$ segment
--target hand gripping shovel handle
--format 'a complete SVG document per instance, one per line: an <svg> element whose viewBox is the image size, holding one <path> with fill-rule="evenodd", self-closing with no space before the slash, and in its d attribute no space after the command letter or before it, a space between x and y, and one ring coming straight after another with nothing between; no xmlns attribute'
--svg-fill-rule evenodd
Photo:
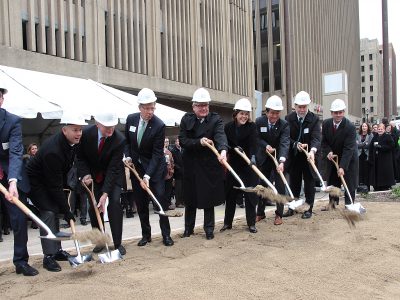
<svg viewBox="0 0 400 300"><path fill-rule="evenodd" d="M352 203L353 205L354 203L354 202L350 193L346 182L343 176L344 175L341 175L339 176L344 187ZM337 155L332 155L332 161L334 164L338 172L339 168L338 157Z"/></svg>
<svg viewBox="0 0 400 300"><path fill-rule="evenodd" d="M247 156L243 149L239 147L235 147L234 149L245 161L262 180L272 189L275 194L279 194L278 193L275 187L264 175L250 160Z"/></svg>
<svg viewBox="0 0 400 300"><path fill-rule="evenodd" d="M293 194L285 177L282 171L277 171L279 174L282 180L288 191L291 198L291 199L295 199L294 198ZM268 151L266 149L266 152L270 157L273 161L276 167L280 166L276 158L276 151L274 148L274 155L273 155Z"/></svg>
<svg viewBox="0 0 400 300"><path fill-rule="evenodd" d="M100 230L104 235L105 233L105 229L101 218L100 213L98 209L96 200L94 194L93 180L92 179L91 186L91 190L82 180L81 183L84 188L85 188L88 193L91 200L98 223Z"/></svg>
<svg viewBox="0 0 400 300"><path fill-rule="evenodd" d="M12 198L14 204L20 209L28 216L34 220L39 226L47 232L47 236L41 238L55 239L59 239L57 237L43 221L41 220L27 207L16 197ZM0 182L0 190L6 197L9 193L8 191Z"/></svg>
<svg viewBox="0 0 400 300"><path fill-rule="evenodd" d="M79 259L82 259L81 252L80 253L80 248L78 240L75 237L74 242L77 253L77 257L78 255ZM70 222L70 226L72 234L74 237L76 234L75 223L71 218ZM71 209L70 199L71 195L71 190L69 189L64 189L64 191L68 193L68 204Z"/></svg>
<svg viewBox="0 0 400 300"><path fill-rule="evenodd" d="M167 216L161 205L157 199L150 189L146 184L141 184L141 186L145 186L146 187L145 190L150 196L153 200L158 206L160 210L158 213L159 214L165 216ZM144 182L143 181L143 180L138 173L135 168L129 165L128 163L124 162L125 166L133 173L140 183Z"/></svg>
<svg viewBox="0 0 400 300"><path fill-rule="evenodd" d="M327 188L323 180L321 175L316 166L313 160L308 159L308 145L306 145L305 149L302 147L300 147L301 151L307 156L307 160L313 169L314 171L317 175L322 185L322 189L324 192Z"/></svg>
<svg viewBox="0 0 400 300"><path fill-rule="evenodd" d="M239 183L240 185L240 189L246 189L243 182L237 174L229 164L226 160L222 160L222 162L221 162L231 173ZM214 153L218 158L219 160L220 156L220 155L218 151L214 146L213 144L210 144L206 142L205 145L214 152Z"/></svg>

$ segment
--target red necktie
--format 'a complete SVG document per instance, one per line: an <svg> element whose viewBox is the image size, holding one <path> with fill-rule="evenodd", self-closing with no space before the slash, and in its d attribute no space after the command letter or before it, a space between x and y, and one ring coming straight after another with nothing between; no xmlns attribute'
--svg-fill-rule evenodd
<svg viewBox="0 0 400 300"><path fill-rule="evenodd" d="M100 140L100 142L98 148L98 155L100 156L104 147L105 141L105 137L101 137ZM97 183L101 183L103 181L104 177L104 173L102 172L98 172L95 177L96 184Z"/></svg>
<svg viewBox="0 0 400 300"><path fill-rule="evenodd" d="M4 177L4 172L2 167L0 164L0 179L1 181Z"/></svg>
<svg viewBox="0 0 400 300"><path fill-rule="evenodd" d="M335 135L337 128L337 124L334 124L333 128L333 132Z"/></svg>

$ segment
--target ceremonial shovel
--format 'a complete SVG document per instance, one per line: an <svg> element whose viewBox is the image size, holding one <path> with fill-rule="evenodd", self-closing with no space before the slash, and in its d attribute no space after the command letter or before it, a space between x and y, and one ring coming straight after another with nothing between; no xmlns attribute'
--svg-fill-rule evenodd
<svg viewBox="0 0 400 300"><path fill-rule="evenodd" d="M17 198L16 197L12 197L13 203L20 209L28 216L35 221L36 225L37 224L48 233L47 234L46 236L40 236L40 238L61 241L70 240L72 239L71 234L63 232L59 232L54 234L46 224L41 220L27 207ZM8 191L0 182L0 190L6 197L9 193Z"/></svg>
<svg viewBox="0 0 400 300"><path fill-rule="evenodd" d="M146 187L145 189L155 203L156 203L160 210L154 212L156 213L163 216L170 217L179 217L183 216L183 213L178 211L172 210L168 210L166 213L163 209L161 205L154 195L151 191L149 187L145 184L142 185ZM133 165L132 166L125 162L124 161L125 166L132 172L140 183L144 182L143 181L143 180L138 173Z"/></svg>
<svg viewBox="0 0 400 300"><path fill-rule="evenodd" d="M90 197L93 207L98 223L100 230L103 234L104 235L106 235L104 226L98 209L96 200L94 194L93 180L91 184L91 189L89 189L87 185L82 181L80 182L87 191ZM122 259L122 257L121 253L117 250L110 251L109 247L108 242L105 242L105 246L107 251L106 253L100 254L98 256L102 264L103 263L108 263L116 261Z"/></svg>

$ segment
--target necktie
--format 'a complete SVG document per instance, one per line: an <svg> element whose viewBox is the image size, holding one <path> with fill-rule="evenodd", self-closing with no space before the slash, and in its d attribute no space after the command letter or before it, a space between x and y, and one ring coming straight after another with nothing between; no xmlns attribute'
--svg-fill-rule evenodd
<svg viewBox="0 0 400 300"><path fill-rule="evenodd" d="M0 164L0 179L1 181L4 177L4 172L2 167L1 166Z"/></svg>
<svg viewBox="0 0 400 300"><path fill-rule="evenodd" d="M103 181L104 177L104 173L101 171L96 173L95 178L96 183L101 183ZM105 137L101 137L100 140L100 142L98 148L98 155L100 156L104 147L105 141Z"/></svg>
<svg viewBox="0 0 400 300"><path fill-rule="evenodd" d="M299 142L301 137L303 122L303 118L299 118L298 123L299 121L299 133L297 138L297 142Z"/></svg>
<svg viewBox="0 0 400 300"><path fill-rule="evenodd" d="M337 127L339 125L335 124L334 123L333 132L334 133L336 133Z"/></svg>
<svg viewBox="0 0 400 300"><path fill-rule="evenodd" d="M139 130L138 131L137 136L137 140L139 147L145 130L146 128L146 124L144 120L141 120L140 123L141 125Z"/></svg>

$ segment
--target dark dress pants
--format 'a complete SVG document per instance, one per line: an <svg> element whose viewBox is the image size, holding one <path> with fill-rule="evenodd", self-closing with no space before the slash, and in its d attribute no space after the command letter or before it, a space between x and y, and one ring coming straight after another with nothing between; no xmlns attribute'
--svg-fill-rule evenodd
<svg viewBox="0 0 400 300"><path fill-rule="evenodd" d="M224 225L232 225L236 209L236 200L238 196L242 197L242 191L237 189L231 189L228 191L225 206L225 210ZM258 197L253 193L244 193L245 205L245 209L247 225L251 226L255 225L256 213L256 208L254 204L256 201L250 199L253 197Z"/></svg>
<svg viewBox="0 0 400 300"><path fill-rule="evenodd" d="M108 196L109 203L107 209L108 217L114 244L114 247L117 248L121 245L122 239L123 215L122 207L120 199L121 187L115 184ZM99 228L99 226L94 209L93 208L92 201L90 201L89 213L91 224L93 228ZM103 193L101 190L102 186L102 182L101 184L94 182L94 188L95 198L97 202ZM101 217L103 221L103 215L101 212Z"/></svg>
<svg viewBox="0 0 400 300"><path fill-rule="evenodd" d="M9 214L10 219L11 227L13 231L14 239L14 249L13 262L15 266L27 263L29 258L27 247L28 236L27 231L27 218L25 214L15 205L11 203L5 199L3 194L1 192L0 199L5 205ZM1 180L1 184L8 189L8 184L6 176ZM21 198L20 200L26 205L26 199Z"/></svg>
<svg viewBox="0 0 400 300"><path fill-rule="evenodd" d="M205 232L205 233L209 234L214 232L215 224L215 212L214 207L210 207L212 208L204 208L204 224L203 228ZM193 232L195 225L197 207L190 205L186 205L185 210L185 230L188 230L189 232Z"/></svg>
<svg viewBox="0 0 400 300"><path fill-rule="evenodd" d="M286 194L285 190L285 186L279 174L277 173L275 165L271 164L263 164L265 165L261 166L260 170L264 175L267 179L274 183L274 185L276 189L279 194L284 195ZM265 201L263 198L259 197L259 199L257 209L257 216L260 216L265 217ZM277 203L276 206L275 214L281 217L282 217L284 209L284 204ZM267 184L261 180L261 184L267 188Z"/></svg>
<svg viewBox="0 0 400 300"><path fill-rule="evenodd" d="M341 180L337 174L337 171L335 167L332 167L327 182L328 186L331 185L339 188L340 189L342 184ZM355 187L351 187L351 179L350 177L349 179L347 174L345 174L344 178L348 186L352 199L355 199ZM345 205L352 204L352 203L346 191L345 192ZM338 203L339 205L339 199L340 198L336 197L329 196L330 202L335 201L337 205Z"/></svg>
<svg viewBox="0 0 400 300"><path fill-rule="evenodd" d="M289 173L290 179L290 187L295 198L299 198L300 196L302 181L303 178L304 182L304 191L306 202L310 207L309 211L313 211L312 210L314 204L315 196L315 180L311 172L309 163L307 161L306 157L302 153L298 153L294 160L293 158L291 169Z"/></svg>
<svg viewBox="0 0 400 300"><path fill-rule="evenodd" d="M55 212L43 210L40 210L40 217L42 221L46 224L53 233L56 233L60 231L59 228L59 220L58 216ZM62 247L61 245L61 241L56 241L42 238L41 241L42 248L44 256L45 255L53 255L57 253ZM43 229L40 226L40 235L42 236L46 236L47 232Z"/></svg>

